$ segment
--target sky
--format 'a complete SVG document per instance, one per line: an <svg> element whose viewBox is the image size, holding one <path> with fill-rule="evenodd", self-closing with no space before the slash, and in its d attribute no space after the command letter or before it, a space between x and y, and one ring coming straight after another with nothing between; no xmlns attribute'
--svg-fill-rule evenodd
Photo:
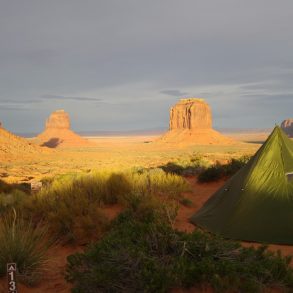
<svg viewBox="0 0 293 293"><path fill-rule="evenodd" d="M213 114L213 123L216 128L269 128L287 118L293 117L293 0L287 0L96 0L18 0L12 1L0 0L0 119L6 128L17 133L41 132L44 127L45 120L55 109L63 109L70 114L73 129L77 131L154 129L168 127L169 108L183 97L202 97L210 104Z"/></svg>

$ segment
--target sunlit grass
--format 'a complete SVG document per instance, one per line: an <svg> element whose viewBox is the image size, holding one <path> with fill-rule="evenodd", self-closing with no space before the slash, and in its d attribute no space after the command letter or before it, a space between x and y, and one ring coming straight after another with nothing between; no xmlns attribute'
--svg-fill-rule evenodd
<svg viewBox="0 0 293 293"><path fill-rule="evenodd" d="M188 185L182 177L171 174L167 174L160 169L135 169L122 172L98 171L86 174L72 174L58 177L50 183L43 190L25 202L25 209L37 219L46 219L50 224L51 230L58 235L68 241L82 241L86 243L91 239L98 239L104 232L108 228L109 222L103 210L103 206L117 204L126 207L132 206L137 199L148 198L150 202L152 196L158 196L166 197L172 200L178 198L182 192L188 190Z"/></svg>
<svg viewBox="0 0 293 293"><path fill-rule="evenodd" d="M14 209L14 212L7 214L1 218L0 223L0 275L4 275L6 272L6 264L12 262L17 263L17 274L19 279L29 285L33 285L39 281L43 275L44 271L48 268L48 264L49 260L48 251L53 244L48 233L48 226L43 223L34 224L31 220L26 220L21 216L17 215Z"/></svg>

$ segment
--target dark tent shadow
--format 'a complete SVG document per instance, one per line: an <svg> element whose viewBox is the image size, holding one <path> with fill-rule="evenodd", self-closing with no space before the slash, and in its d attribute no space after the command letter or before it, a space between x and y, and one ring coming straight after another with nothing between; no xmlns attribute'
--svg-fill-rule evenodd
<svg viewBox="0 0 293 293"><path fill-rule="evenodd" d="M56 148L59 144L63 143L61 142L63 141L58 138L52 138L46 142L45 142L40 146L43 146L51 148Z"/></svg>

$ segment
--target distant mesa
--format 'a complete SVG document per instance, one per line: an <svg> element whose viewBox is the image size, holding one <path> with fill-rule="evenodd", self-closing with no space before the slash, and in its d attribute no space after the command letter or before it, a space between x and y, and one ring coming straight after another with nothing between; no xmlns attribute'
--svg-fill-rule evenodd
<svg viewBox="0 0 293 293"><path fill-rule="evenodd" d="M203 99L197 98L185 98L187 99L182 99L175 105L170 109L170 114L169 131L164 135L160 139L161 142L172 143L177 143L200 144L204 145L209 144L229 144L233 143L233 140L224 136L218 132L212 129L212 115L210 107Z"/></svg>
<svg viewBox="0 0 293 293"><path fill-rule="evenodd" d="M70 121L69 114L63 110L57 110L50 115L46 122L46 129L70 129Z"/></svg>
<svg viewBox="0 0 293 293"><path fill-rule="evenodd" d="M187 99L182 99L175 105L170 109L170 119L169 128L170 130L185 129L212 129L212 118L211 111L209 106L203 99L193 98L189 98Z"/></svg>
<svg viewBox="0 0 293 293"><path fill-rule="evenodd" d="M293 138L293 118L289 119L284 120L281 124L281 127L286 134L291 138Z"/></svg>
<svg viewBox="0 0 293 293"><path fill-rule="evenodd" d="M50 148L63 147L75 147L88 146L92 145L92 143L73 132L70 128L70 118L68 113L63 110L57 110L50 115L45 124L45 129L42 133L37 136L37 141L41 146L45 146Z"/></svg>

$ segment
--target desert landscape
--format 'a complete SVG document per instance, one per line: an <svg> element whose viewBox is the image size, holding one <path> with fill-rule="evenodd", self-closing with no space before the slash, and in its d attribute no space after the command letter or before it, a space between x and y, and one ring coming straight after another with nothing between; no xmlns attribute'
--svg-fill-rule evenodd
<svg viewBox="0 0 293 293"><path fill-rule="evenodd" d="M293 115L292 111L293 45L293 1L244 1L162 0L152 1L114 0L0 1L0 293L271 293L293 293Z"/></svg>
<svg viewBox="0 0 293 293"><path fill-rule="evenodd" d="M69 114L63 110L54 111L47 120L44 133L32 138L21 138L9 132L1 125L1 162L0 166L2 187L1 202L2 217L9 217L2 229L9 229L9 218L14 217L19 226L30 217L37 230L41 228L36 220L46 227L46 240L40 239L43 246L50 238L54 245L38 248L46 260L46 265L41 260L31 276L28 268L24 273L19 272L18 292L68 292L77 285L68 272L76 270L69 263L70 255L81 253L90 245L101 239L111 231L111 226L125 213L142 213L141 221L147 221L147 213L158 213L158 217L175 231L192 235L200 228L190 222L191 218L216 191L220 189L231 176L245 165L248 159L254 155L267 139L270 133L262 130L220 133L212 129L212 114L209 105L201 98L180 99L170 110L169 130L165 133L157 134L102 136L81 137L70 129L71 122ZM216 292L221 286L229 290L234 286L241 288L238 284L231 287L223 281L220 285L209 281L209 277L203 282L191 282L188 289L178 288L178 285L166 285L170 292ZM108 290L121 291L98 283L90 289L77 282L80 292L108 292ZM290 256L293 252L292 246L270 244L267 250L276 253L280 250L283 257ZM270 292L282 292L284 284L277 281L264 287ZM282 128L290 137L291 125L290 120L282 122ZM242 242L242 247L256 249L262 245L256 243ZM6 279L2 278L2 291L6 292ZM38 190L32 189L36 182L42 182ZM249 292L254 292L259 286L255 284ZM149 289L152 293L162 289ZM126 292L133 292L127 286ZM44 234L35 235L36 239Z"/></svg>

